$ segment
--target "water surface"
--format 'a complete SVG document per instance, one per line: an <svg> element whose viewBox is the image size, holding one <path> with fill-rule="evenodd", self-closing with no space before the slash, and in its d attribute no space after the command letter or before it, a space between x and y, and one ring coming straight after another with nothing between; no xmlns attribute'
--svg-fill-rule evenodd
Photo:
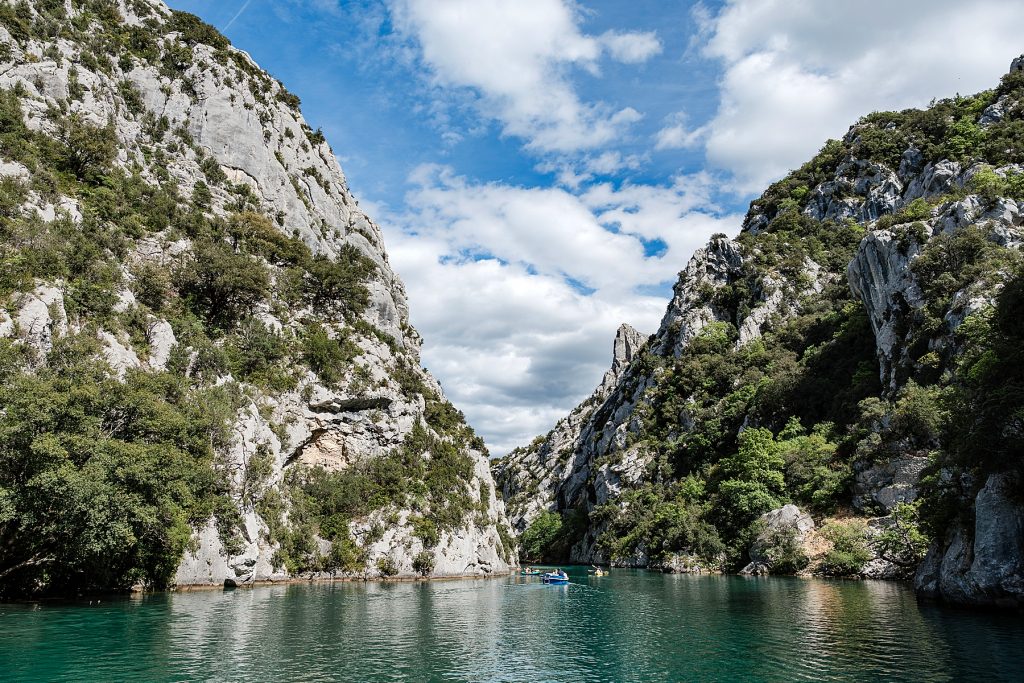
<svg viewBox="0 0 1024 683"><path fill-rule="evenodd" d="M887 582L671 575L632 570L614 570L606 578L574 573L569 586L544 586L535 577L417 583L347 583L264 587L245 590L164 594L70 605L0 605L0 679L7 681L67 680L362 681L779 681L806 680L882 681L1024 680L1024 619L1016 615L981 613L918 604L908 585Z"/></svg>

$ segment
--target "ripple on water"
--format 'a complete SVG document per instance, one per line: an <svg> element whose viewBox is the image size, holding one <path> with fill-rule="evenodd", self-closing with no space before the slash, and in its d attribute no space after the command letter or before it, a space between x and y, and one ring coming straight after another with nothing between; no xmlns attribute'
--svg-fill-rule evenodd
<svg viewBox="0 0 1024 683"><path fill-rule="evenodd" d="M287 585L236 591L169 594L73 605L0 605L0 655L4 680L102 680L505 681L657 681L666 680L745 681L875 681L1015 680L1024 668L1024 625L1018 617L919 606L906 585L882 582L665 575L635 570L614 570L609 577L591 577L574 569L568 586L546 586L533 577L425 583Z"/></svg>

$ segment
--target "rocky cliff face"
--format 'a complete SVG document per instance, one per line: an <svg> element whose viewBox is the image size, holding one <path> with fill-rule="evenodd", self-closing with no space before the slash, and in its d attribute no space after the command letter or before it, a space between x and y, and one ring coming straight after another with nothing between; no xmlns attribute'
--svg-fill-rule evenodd
<svg viewBox="0 0 1024 683"><path fill-rule="evenodd" d="M907 575L921 561L927 529L934 540L916 580L922 593L958 602L1016 604L1022 601L1020 502L1009 499L1014 458L986 464L953 438L956 413L973 409L955 402L970 394L978 356L990 348L990 317L1011 304L997 298L1004 284L1016 277L1024 195L1024 148L1018 132L1024 112L1023 60L1016 60L996 91L938 102L931 110L870 115L752 203L739 238L714 237L682 270L660 328L623 368L620 360L598 390L545 436L511 453L493 468L516 529L523 532L545 510L582 522L565 526L575 561L670 567L700 556L699 566L737 569L747 563L766 572L764 524L787 511L801 520L799 546L814 523L786 501L796 502L826 525L806 553L837 572L877 576ZM833 517L850 504L869 523ZM943 505L964 511L941 518L935 510Z"/></svg>
<svg viewBox="0 0 1024 683"><path fill-rule="evenodd" d="M485 450L419 363L419 336L409 324L405 288L388 263L380 229L358 208L329 144L301 118L297 98L203 22L150 0L0 3L0 83L5 99L0 168L4 191L4 268L35 259L37 242L60 232L96 235L96 267L25 268L5 279L0 296L0 333L8 347L29 350L17 375L55 369L54 348L60 339L87 337L114 376L171 375L188 393L223 387L232 395L219 438L211 437L210 469L222 482L217 504L186 510L196 528L171 581L177 585L242 583L300 575L478 575L506 572L515 557L501 501L495 495ZM49 562L67 561L58 548L38 551ZM397 458L405 458L398 473L373 473ZM98 304L81 294L92 277ZM25 484L9 479L0 492Z"/></svg>

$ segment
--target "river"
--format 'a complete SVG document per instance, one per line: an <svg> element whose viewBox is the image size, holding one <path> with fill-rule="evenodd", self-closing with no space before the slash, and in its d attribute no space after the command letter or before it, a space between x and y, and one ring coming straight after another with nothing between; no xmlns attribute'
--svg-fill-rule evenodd
<svg viewBox="0 0 1024 683"><path fill-rule="evenodd" d="M249 589L158 594L70 604L0 604L0 679L7 681L209 680L222 681L728 681L881 681L1024 680L1024 619L1017 615L972 612L918 603L908 585L893 582L671 575L635 570L613 570L609 577L588 577L581 568L570 572L570 586L547 586L526 577L405 583L290 584Z"/></svg>

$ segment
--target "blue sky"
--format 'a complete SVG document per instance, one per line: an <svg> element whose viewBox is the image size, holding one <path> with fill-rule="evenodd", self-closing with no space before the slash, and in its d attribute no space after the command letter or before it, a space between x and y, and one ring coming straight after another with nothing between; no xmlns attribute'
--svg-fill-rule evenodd
<svg viewBox="0 0 1024 683"><path fill-rule="evenodd" d="M441 95L425 85L423 64L398 53L402 38L396 37L387 4L370 0L354 2L280 2L273 0L253 0L226 30L245 0L170 0L171 7L195 13L217 27L302 99L304 115L313 127L321 126L340 160L354 190L365 199L400 207L410 171L422 163L446 163L470 178L525 185L553 184L556 173L537 170L543 154L524 153L522 137L504 136L499 122L480 118L472 105L475 96L471 88L453 88ZM572 75L582 101L601 101L615 108L642 106L643 119L613 147L625 155L649 155L643 166L600 175L611 182L659 182L682 170L694 172L704 165L700 150L651 150L650 138L665 125L663 120L684 108L699 123L713 115L717 105L717 64L703 58L689 45L698 28L689 3L640 0L633 2L589 2L580 12L580 29L595 36L614 29L657 33L661 51L641 64L623 64L610 59L601 59L599 76L577 68ZM453 131L462 137L457 143L444 135ZM447 100L438 112L437 99Z"/></svg>
<svg viewBox="0 0 1024 683"><path fill-rule="evenodd" d="M216 26L301 98L308 123L323 129L362 205L383 228L390 257L408 287L413 322L424 336L423 360L497 455L545 431L595 387L609 363L615 327L626 321L647 334L656 330L676 276L692 253L714 232L736 233L749 200L869 111L925 105L932 98L990 88L1023 47L1024 3L1007 0L910 0L900 1L730 0L724 3L635 0L170 0L171 7L192 12Z"/></svg>

